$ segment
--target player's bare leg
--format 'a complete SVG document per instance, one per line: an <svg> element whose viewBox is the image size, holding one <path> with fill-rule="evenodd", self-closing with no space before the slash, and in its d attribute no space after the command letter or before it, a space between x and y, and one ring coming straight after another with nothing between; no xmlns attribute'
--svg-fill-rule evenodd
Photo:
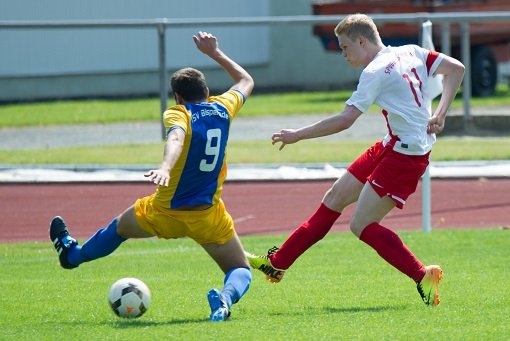
<svg viewBox="0 0 510 341"><path fill-rule="evenodd" d="M363 185L358 198L355 211L350 222L350 230L359 238L365 228L370 224L375 222L378 223L396 206L394 202L389 196L380 197L368 182Z"/></svg>
<svg viewBox="0 0 510 341"><path fill-rule="evenodd" d="M323 199L323 203L329 208L338 212L342 212L346 207L353 203L357 201L361 192L363 188L364 184L361 182L348 171L340 177L326 193Z"/></svg>
<svg viewBox="0 0 510 341"><path fill-rule="evenodd" d="M127 209L119 216L118 221L117 228L117 232L121 237L126 238L146 238L153 237L153 235L142 229L136 219L135 213L134 206L132 206Z"/></svg>

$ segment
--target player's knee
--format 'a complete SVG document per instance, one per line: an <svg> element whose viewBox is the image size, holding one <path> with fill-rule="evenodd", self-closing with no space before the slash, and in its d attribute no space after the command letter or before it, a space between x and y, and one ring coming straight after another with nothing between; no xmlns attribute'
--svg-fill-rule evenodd
<svg viewBox="0 0 510 341"><path fill-rule="evenodd" d="M331 191L328 191L324 197L323 202L326 206L332 209L340 212L344 210L344 209L349 203L349 201L344 197L342 193L336 193L330 190Z"/></svg>
<svg viewBox="0 0 510 341"><path fill-rule="evenodd" d="M354 234L359 238L363 230L367 225L366 222L363 221L354 217L353 217L350 222L349 226L352 233Z"/></svg>
<svg viewBox="0 0 510 341"><path fill-rule="evenodd" d="M128 224L126 224L125 220L120 216L115 219L116 221L116 226L115 226L117 234L122 237L126 238L130 237L129 236Z"/></svg>

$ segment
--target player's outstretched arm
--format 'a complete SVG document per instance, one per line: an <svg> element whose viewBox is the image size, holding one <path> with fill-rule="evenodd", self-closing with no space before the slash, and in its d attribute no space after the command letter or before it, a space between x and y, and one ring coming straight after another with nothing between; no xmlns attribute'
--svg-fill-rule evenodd
<svg viewBox="0 0 510 341"><path fill-rule="evenodd" d="M195 35L193 37L194 42L199 50L217 62L229 75L235 83L231 88L239 91L243 94L245 98L249 98L254 86L254 81L250 74L242 67L230 58L222 51L220 50L217 38L213 35L209 33L200 31Z"/></svg>
<svg viewBox="0 0 510 341"><path fill-rule="evenodd" d="M277 132L272 135L272 144L274 145L279 142L282 142L278 150L282 150L286 144L292 144L304 139L308 139L331 135L339 132L348 129L362 113L359 109L352 105L347 105L342 113L329 117L307 126L297 129L283 129Z"/></svg>

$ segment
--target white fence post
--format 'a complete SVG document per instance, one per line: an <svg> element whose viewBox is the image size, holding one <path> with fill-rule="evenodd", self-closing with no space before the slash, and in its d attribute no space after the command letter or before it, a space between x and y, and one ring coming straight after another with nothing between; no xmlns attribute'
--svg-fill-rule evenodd
<svg viewBox="0 0 510 341"><path fill-rule="evenodd" d="M422 177L422 228L425 233L429 233L431 230L431 183L429 167L428 166ZM428 20L422 23L421 32L421 46L430 50L435 50L432 38L432 23ZM443 79L440 75L433 78L430 78L428 84L428 93L431 98L432 99L438 96L442 91L442 83Z"/></svg>
<svg viewBox="0 0 510 341"><path fill-rule="evenodd" d="M427 233L431 233L431 182L429 168L428 166L422 178L422 222L423 232Z"/></svg>

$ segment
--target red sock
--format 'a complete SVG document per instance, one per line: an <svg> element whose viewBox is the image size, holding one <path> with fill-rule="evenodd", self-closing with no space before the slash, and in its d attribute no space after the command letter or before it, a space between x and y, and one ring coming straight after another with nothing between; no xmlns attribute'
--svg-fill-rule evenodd
<svg viewBox="0 0 510 341"><path fill-rule="evenodd" d="M366 243L370 246L384 259L390 264L403 273L411 278L417 283L419 283L425 274L425 267L404 244L397 234L390 230L376 223L373 223L365 227L360 236L360 240Z"/></svg>
<svg viewBox="0 0 510 341"><path fill-rule="evenodd" d="M299 256L314 244L323 238L329 231L336 220L337 220L341 213L335 211L330 209L322 203L316 212L290 235L277 252L269 256L273 267L284 270L289 268Z"/></svg>

